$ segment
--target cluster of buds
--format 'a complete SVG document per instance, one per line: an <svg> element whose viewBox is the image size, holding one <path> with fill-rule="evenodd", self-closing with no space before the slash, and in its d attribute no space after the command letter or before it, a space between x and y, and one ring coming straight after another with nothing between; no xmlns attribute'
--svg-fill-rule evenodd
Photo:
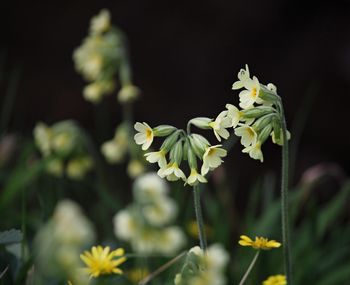
<svg viewBox="0 0 350 285"><path fill-rule="evenodd" d="M131 83L126 59L127 55L125 47L125 39L121 31L117 28L111 25L111 17L108 10L104 9L91 19L90 27L88 36L84 39L82 44L74 52L73 57L76 69L89 83L84 89L83 94L85 99L93 103L98 103L106 95L115 91L116 82L115 78L118 72L122 82L122 87L118 95L119 101L124 102L129 102L135 100L141 91Z"/></svg>
<svg viewBox="0 0 350 285"><path fill-rule="evenodd" d="M138 132L134 137L136 143L142 146L142 150L147 150L153 142L154 137L166 137L163 142L159 150L155 152L149 152L145 154L146 160L152 163L158 163L159 168L158 173L160 177L165 178L170 181L175 181L181 179L186 183L192 186L201 183L207 183L205 176L210 170L217 168L222 162L221 158L226 156L227 152L219 145L211 145L208 140L201 135L184 131L169 125L162 125L152 128L146 123L141 123L137 122L134 127ZM184 172L181 168L182 161L187 161L190 174L187 178ZM202 120L202 117L189 121L189 124L196 124L196 122ZM202 162L201 170L198 169L198 160Z"/></svg>
<svg viewBox="0 0 350 285"><path fill-rule="evenodd" d="M136 179L133 186L134 202L126 208L118 212L114 218L114 227L116 236L122 240L130 242L133 250L139 253L147 254L158 253L167 255L176 253L185 244L185 237L183 231L177 226L170 225L176 218L178 211L175 201L168 196L169 189L165 181L160 178L156 173L149 173L141 176Z"/></svg>
<svg viewBox="0 0 350 285"><path fill-rule="evenodd" d="M197 246L192 248L187 254L187 256L181 271L181 273L178 273L175 278L175 285L194 285L198 284L205 285L221 285L226 284L226 279L224 274L224 270L229 260L229 256L223 247L219 244L212 244L205 253Z"/></svg>
<svg viewBox="0 0 350 285"><path fill-rule="evenodd" d="M50 127L40 121L33 130L35 142L40 151L45 158L49 158L46 168L47 172L55 176L59 177L66 173L66 175L72 179L78 180L83 178L93 167L93 161L89 155L87 149L83 134L81 132L80 128L72 121L63 121L55 124Z"/></svg>

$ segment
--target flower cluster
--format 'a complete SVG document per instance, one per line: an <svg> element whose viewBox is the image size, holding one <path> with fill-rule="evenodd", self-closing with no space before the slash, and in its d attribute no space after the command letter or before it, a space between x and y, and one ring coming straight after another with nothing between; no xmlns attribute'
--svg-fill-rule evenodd
<svg viewBox="0 0 350 285"><path fill-rule="evenodd" d="M83 214L79 206L71 200L65 200L58 203L51 219L40 230L35 238L36 258L35 266L45 277L53 277L58 276L62 278L64 276L75 284L87 284L87 275L81 274L76 270L82 265L79 259L79 254L82 249L93 242L95 235L91 224Z"/></svg>
<svg viewBox="0 0 350 285"><path fill-rule="evenodd" d="M101 275L116 274L122 274L123 272L118 266L126 261L126 257L124 255L124 249L120 248L112 251L111 252L108 246L103 248L102 246L93 246L90 253L88 250L79 256L86 265L86 269L90 277L97 277Z"/></svg>
<svg viewBox="0 0 350 285"><path fill-rule="evenodd" d="M226 279L224 274L224 270L229 260L229 256L222 246L218 244L214 244L209 247L205 253L197 246L192 248L188 253L184 264L180 273L177 274L175 278L175 285L195 285L199 284L204 285L222 285L226 283Z"/></svg>
<svg viewBox="0 0 350 285"><path fill-rule="evenodd" d="M134 136L135 141L138 145L142 145L143 150L149 149L155 137L166 137L159 150L155 152L149 152L145 154L146 160L151 163L157 163L159 167L158 175L170 181L182 180L191 186L200 183L207 183L205 176L210 170L217 168L222 162L221 158L226 156L227 152L219 145L212 146L202 135L193 133L187 133L172 126L166 125L162 125L152 128L146 123L141 123L137 122L134 127L139 132ZM190 174L187 177L181 167L182 161L187 161ZM203 118L197 118L188 122L194 124ZM202 161L202 165L199 172L197 160Z"/></svg>
<svg viewBox="0 0 350 285"><path fill-rule="evenodd" d="M244 147L243 152L248 153L251 158L259 160L263 163L263 154L261 148L263 143L271 136L272 142L279 145L283 145L282 120L284 120L281 110L281 100L277 93L277 87L271 83L265 85L261 84L255 75L252 79L247 64L245 69L241 69L238 75L238 80L233 84L232 89L244 89L239 94L239 105L240 109L231 104L226 104L227 112L227 116L232 119L232 125L235 130L235 134L241 138L241 143ZM289 131L286 137L290 138Z"/></svg>
<svg viewBox="0 0 350 285"><path fill-rule="evenodd" d="M117 213L114 218L115 235L120 239L130 242L134 251L145 254L153 253L170 254L174 254L184 245L185 239L182 230L176 226L169 226L170 223L173 222L177 214L177 207L175 202L167 196L168 190L167 184L154 173L150 173L142 175L135 181L133 189L134 199L134 203Z"/></svg>
<svg viewBox="0 0 350 285"><path fill-rule="evenodd" d="M102 9L100 13L91 19L89 34L83 41L80 47L75 50L73 57L76 69L89 83L84 89L83 93L86 100L96 103L100 102L105 95L114 91L116 83L115 77L118 73L122 73L121 77L126 76L127 70L125 66L126 57L125 40L123 35L120 30L111 25L110 14L108 10ZM121 102L128 102L137 98L140 92L138 88L133 85L128 78L121 78L122 86L118 96Z"/></svg>
<svg viewBox="0 0 350 285"><path fill-rule="evenodd" d="M34 134L35 143L44 157L50 158L45 169L51 174L57 176L61 176L65 173L69 178L78 180L83 178L87 172L91 170L93 166L93 161L89 156L83 134L78 126L72 121L63 121L55 124L50 127L43 123L39 122L35 127L33 132Z"/></svg>

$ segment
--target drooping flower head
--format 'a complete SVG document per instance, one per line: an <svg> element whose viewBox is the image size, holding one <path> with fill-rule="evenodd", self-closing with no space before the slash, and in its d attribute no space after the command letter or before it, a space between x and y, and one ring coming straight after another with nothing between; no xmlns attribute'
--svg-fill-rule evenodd
<svg viewBox="0 0 350 285"><path fill-rule="evenodd" d="M111 252L108 246L104 248L101 246L94 247L93 246L90 252L86 251L79 256L86 265L86 269L90 275L90 277L97 277L101 275L110 274L122 274L123 272L118 266L126 261L126 257L124 255L124 249L119 248Z"/></svg>
<svg viewBox="0 0 350 285"><path fill-rule="evenodd" d="M217 168L223 162L221 158L226 156L227 155L227 151L220 147L223 145L215 145L213 146L207 147L205 152L203 156L203 164L201 169L201 173L202 175L206 175L209 171L210 170Z"/></svg>

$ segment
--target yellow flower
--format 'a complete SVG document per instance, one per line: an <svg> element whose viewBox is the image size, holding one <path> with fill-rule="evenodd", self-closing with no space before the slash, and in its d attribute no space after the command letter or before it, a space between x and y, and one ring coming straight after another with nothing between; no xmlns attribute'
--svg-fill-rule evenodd
<svg viewBox="0 0 350 285"><path fill-rule="evenodd" d="M236 136L240 136L241 138L241 144L245 147L247 147L256 143L257 138L257 134L253 128L248 125L244 124L239 127L236 128L235 131Z"/></svg>
<svg viewBox="0 0 350 285"><path fill-rule="evenodd" d="M261 161L259 162L263 162L264 158L263 159L263 154L261 150L261 143L262 142L258 141L256 143L247 147L242 150L243 153L249 153L249 156L254 159L259 160Z"/></svg>
<svg viewBox="0 0 350 285"><path fill-rule="evenodd" d="M232 120L228 117L227 116L228 111L222 111L215 120L215 121L210 122L209 125L213 130L216 137L218 141L221 141L221 137L225 139L227 139L228 138L230 134L229 133L226 129L232 126Z"/></svg>
<svg viewBox="0 0 350 285"><path fill-rule="evenodd" d="M136 284L148 275L150 274L149 270L146 268L133 268L135 269L130 269L126 274L128 278L131 282Z"/></svg>
<svg viewBox="0 0 350 285"><path fill-rule="evenodd" d="M166 157L166 151L161 149L160 151L154 152L150 152L145 154L146 160L151 163L155 163L157 162L160 168L164 168L167 164Z"/></svg>
<svg viewBox="0 0 350 285"><path fill-rule="evenodd" d="M86 270L90 273L90 277L97 277L101 275L114 273L117 274L123 274L122 270L117 267L126 261L126 257L123 257L124 253L124 249L120 248L110 252L110 248L108 247L103 248L102 246L95 246L91 248L91 252L87 251L80 255L80 257L87 266ZM118 259L112 259L115 257L119 257Z"/></svg>
<svg viewBox="0 0 350 285"><path fill-rule="evenodd" d="M267 280L263 281L262 285L285 285L287 284L286 277L285 275L273 275L275 276L270 276Z"/></svg>
<svg viewBox="0 0 350 285"><path fill-rule="evenodd" d="M175 162L170 162L168 165L163 168L160 168L157 173L162 178L166 177L168 181L175 181L181 178L184 181L186 181L186 177L182 170L180 169L178 164Z"/></svg>
<svg viewBox="0 0 350 285"><path fill-rule="evenodd" d="M154 136L153 129L146 123L145 122L142 124L138 122L134 125L135 130L139 131L138 132L134 137L136 144L141 145L142 145L142 150L146 150L149 148L153 141Z"/></svg>
<svg viewBox="0 0 350 285"><path fill-rule="evenodd" d="M240 236L241 240L239 242L240 245L243 246L250 246L254 248L254 249L258 249L269 250L273 248L277 248L281 246L281 243L278 242L274 240L268 240L267 238L259 237L255 237L255 241L254 241L247 236L243 235Z"/></svg>

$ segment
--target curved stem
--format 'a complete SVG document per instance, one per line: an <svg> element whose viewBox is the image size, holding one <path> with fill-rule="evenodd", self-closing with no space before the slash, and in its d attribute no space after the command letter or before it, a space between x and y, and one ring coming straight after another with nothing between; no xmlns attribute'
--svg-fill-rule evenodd
<svg viewBox="0 0 350 285"><path fill-rule="evenodd" d="M255 264L260 252L260 250L258 250L255 255L247 270L241 280L239 284L239 285L243 285L251 271Z"/></svg>
<svg viewBox="0 0 350 285"><path fill-rule="evenodd" d="M202 249L205 253L207 246L206 238L204 228L204 223L200 201L200 190L197 184L196 186L193 186L194 199L194 203L196 218L198 229L199 238L201 250Z"/></svg>
<svg viewBox="0 0 350 285"><path fill-rule="evenodd" d="M282 152L282 168L281 191L281 209L282 231L283 252L284 258L284 270L287 277L287 284L292 285L292 267L290 253L291 243L290 245L289 222L288 188L289 160L289 153L288 144L286 123L282 103L280 107L281 117L281 121L283 141Z"/></svg>

